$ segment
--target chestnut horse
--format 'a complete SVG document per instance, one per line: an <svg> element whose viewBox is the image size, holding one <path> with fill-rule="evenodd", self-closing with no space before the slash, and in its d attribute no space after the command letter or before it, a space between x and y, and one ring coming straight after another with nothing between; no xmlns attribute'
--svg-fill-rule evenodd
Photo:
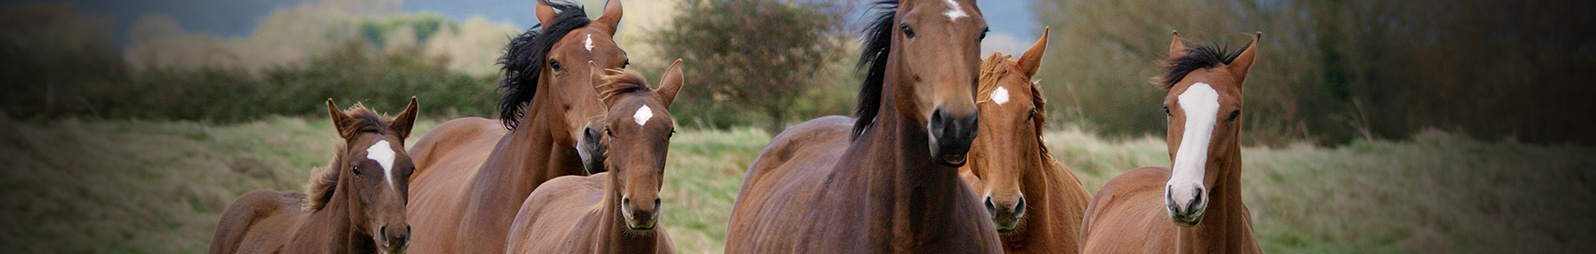
<svg viewBox="0 0 1596 254"><path fill-rule="evenodd" d="M611 147L605 163L607 171L588 176L564 176L550 180L533 192L522 205L509 233L507 253L673 253L674 248L666 232L657 228L660 206L659 191L662 185L669 141L674 129L669 107L684 83L679 59L664 73L659 90L650 89L645 83L643 76L635 72L610 69L604 77L594 77L595 86L608 110L603 131ZM593 74L606 73L595 66L591 66Z"/></svg>
<svg viewBox="0 0 1596 254"><path fill-rule="evenodd" d="M1045 28L1042 37L1015 61L995 53L983 61L977 98L982 135L977 136L971 145L968 164L961 168L964 177L991 215L1007 253L1075 253L1079 251L1079 234L1080 222L1090 196L1073 172L1055 159L1041 139L1046 122L1045 99L1037 83L1031 81L1037 72L1046 46L1048 32Z"/></svg>
<svg viewBox="0 0 1596 254"><path fill-rule="evenodd" d="M594 140L580 137L597 137L588 125L605 112L591 85L591 76L584 63L592 61L603 67L620 68L626 65L628 55L611 40L622 14L619 0L606 3L603 17L590 21L581 8L571 4L537 1L535 11L541 24L509 42L501 61L504 76L499 85L503 93L500 103L500 121L478 118L455 119L441 124L421 138L411 151L417 162L415 197L408 213L417 231L411 249L419 253L484 253L504 251L504 240L519 205L540 183L558 176L586 174L584 162Z"/></svg>
<svg viewBox="0 0 1596 254"><path fill-rule="evenodd" d="M1259 33L1238 53L1228 53L1217 46L1202 46L1188 49L1176 33L1169 49L1169 69L1160 79L1160 87L1168 91L1163 103L1168 119L1167 143L1173 168L1143 167L1125 173L1107 182L1094 197L1087 210L1082 231L1085 253L1262 253L1251 228L1250 213L1242 200L1240 184L1242 160L1239 141L1243 96L1243 83L1256 55Z"/></svg>
<svg viewBox="0 0 1596 254"><path fill-rule="evenodd" d="M976 132L978 115L973 96L976 90L979 44L987 28L984 19L972 0L907 0L900 3L889 1L880 4L883 10L868 30L861 63L869 69L851 132L833 127L844 124L846 117L826 117L802 123L778 134L752 163L735 202L728 226L727 253L965 253L1002 251L994 225L957 174ZM841 140L845 131L852 140Z"/></svg>
<svg viewBox="0 0 1596 254"><path fill-rule="evenodd" d="M209 253L396 253L404 251L411 230L406 221L405 211L410 175L414 167L403 148L418 110L416 98L412 98L402 113L391 121L382 119L378 114L357 103L346 111L340 111L331 99L327 100L328 112L339 135L343 140L329 165L320 169L307 185L308 199L306 194L265 190L254 190L240 197L224 211L212 239Z"/></svg>

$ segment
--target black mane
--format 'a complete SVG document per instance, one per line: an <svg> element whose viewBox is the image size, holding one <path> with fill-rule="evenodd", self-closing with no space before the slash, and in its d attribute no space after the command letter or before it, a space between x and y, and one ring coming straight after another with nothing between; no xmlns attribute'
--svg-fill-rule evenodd
<svg viewBox="0 0 1596 254"><path fill-rule="evenodd" d="M516 128L522 115L534 97L541 72L545 66L547 54L558 40L573 30L586 26L592 21L587 17L583 8L573 3L539 0L553 7L559 14L548 24L538 24L510 41L506 46L505 53L497 62L502 65L503 76L498 85L501 95L499 102L500 118L507 129Z"/></svg>
<svg viewBox="0 0 1596 254"><path fill-rule="evenodd" d="M855 111L856 122L852 131L853 137L856 138L873 123L875 118L878 114L882 96L882 88L885 82L887 61L890 54L893 35L893 26L898 5L895 0L884 0L876 3L877 15L869 26L863 31L865 36L858 67L867 69L867 74L861 86L859 96L859 103Z"/></svg>
<svg viewBox="0 0 1596 254"><path fill-rule="evenodd" d="M1191 72L1200 69L1215 67L1221 64L1228 65L1242 52L1251 46L1251 42L1235 52L1228 52L1224 45L1214 44L1201 45L1194 48L1186 49L1184 56L1177 58L1170 59L1167 63L1168 67L1168 72L1159 77L1159 87L1166 90L1171 88L1178 82Z"/></svg>

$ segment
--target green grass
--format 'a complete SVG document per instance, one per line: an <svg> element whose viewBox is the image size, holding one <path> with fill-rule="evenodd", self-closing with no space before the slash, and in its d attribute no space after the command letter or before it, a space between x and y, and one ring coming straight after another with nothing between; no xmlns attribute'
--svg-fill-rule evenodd
<svg viewBox="0 0 1596 254"><path fill-rule="evenodd" d="M1280 148L1245 148L1244 195L1253 214L1255 229L1267 252L1290 253L1529 252L1574 252L1594 248L1590 201L1596 201L1596 173L1585 169L1596 167L1596 148L1530 145L1510 141L1484 142L1438 132L1426 132L1406 141L1359 141L1337 148L1297 145ZM91 121L17 122L0 117L0 211L0 248L27 253L50 252L203 253L219 214L236 196L253 189L300 190L311 168L327 162L337 137L326 120L276 117L253 122L227 125L160 121ZM752 128L730 131L682 131L673 139L662 197L666 200L662 222L682 252L719 253L725 236L724 223L747 165L772 135ZM1047 143L1082 179L1089 190L1096 190L1108 179L1136 166L1169 164L1162 139L1103 140L1079 131L1056 131L1046 136ZM426 119L418 123L417 136L438 122Z"/></svg>

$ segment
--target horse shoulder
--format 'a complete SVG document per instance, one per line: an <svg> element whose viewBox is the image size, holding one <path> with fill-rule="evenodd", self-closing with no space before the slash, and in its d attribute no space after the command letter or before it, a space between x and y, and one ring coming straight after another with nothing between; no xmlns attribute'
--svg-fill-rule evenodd
<svg viewBox="0 0 1596 254"><path fill-rule="evenodd" d="M467 117L444 122L422 136L408 152L417 166L411 177L410 202L406 207L407 219L413 229L409 251L413 253L444 253L456 237L465 205L466 189L499 140L508 132L498 121L475 117Z"/></svg>
<svg viewBox="0 0 1596 254"><path fill-rule="evenodd" d="M851 142L851 130L852 118L841 116L827 116L793 125L776 136L751 164L734 204L728 227L727 248L729 252L768 252L770 247L790 244L789 239L765 239L760 236L775 235L792 235L774 232L800 230L807 225L802 220L828 175L829 170L841 156ZM753 248L768 248L757 251Z"/></svg>
<svg viewBox="0 0 1596 254"><path fill-rule="evenodd" d="M305 213L300 211L300 203L305 197L303 193L272 191L268 190L254 190L241 196L224 211L214 233L208 253L237 253L243 251L255 251L264 248L275 249L285 242L295 223L290 216Z"/></svg>
<svg viewBox="0 0 1596 254"><path fill-rule="evenodd" d="M1172 239L1175 226L1166 220L1157 219L1163 215L1162 186L1171 173L1170 168L1156 167L1143 167L1126 172L1108 181L1093 197L1087 208L1082 225L1083 253L1112 252L1156 252L1170 245L1151 242L1166 239Z"/></svg>
<svg viewBox="0 0 1596 254"><path fill-rule="evenodd" d="M506 239L508 253L541 253L561 249L573 250L586 246L592 236L591 232L584 232L577 226L593 222L590 217L596 213L597 206L602 202L605 179L608 172L586 176L565 176L557 177L541 185L526 198L513 221Z"/></svg>

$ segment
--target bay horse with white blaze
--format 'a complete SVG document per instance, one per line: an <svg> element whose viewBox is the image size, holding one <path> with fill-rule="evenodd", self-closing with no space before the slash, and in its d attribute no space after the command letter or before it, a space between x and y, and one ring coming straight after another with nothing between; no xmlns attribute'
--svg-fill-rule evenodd
<svg viewBox="0 0 1596 254"><path fill-rule="evenodd" d="M977 105L980 111L980 129L984 131L971 144L968 163L961 170L963 177L986 207L1000 235L1006 253L1077 253L1080 247L1079 234L1080 223L1090 196L1073 172L1055 159L1041 139L1047 119L1046 102L1039 84L1031 81L1039 69L1049 33L1045 28L1041 38L1015 61L995 52L982 63Z"/></svg>
<svg viewBox="0 0 1596 254"><path fill-rule="evenodd" d="M672 102L684 83L679 59L664 73L659 90L649 89L640 73L618 69L602 70L595 66L590 67L595 74L606 73L603 77L594 77L595 87L608 110L603 132L611 146L606 157L606 172L585 176L564 176L548 181L532 193L522 205L509 233L507 253L674 253L674 248L666 232L657 227L660 208L659 191L662 187L669 139L674 132L674 122L669 111Z"/></svg>
<svg viewBox="0 0 1596 254"><path fill-rule="evenodd" d="M1107 182L1094 197L1088 208L1082 230L1085 253L1262 253L1251 228L1250 214L1242 199L1240 184L1242 160L1239 139L1243 102L1243 83L1254 60L1260 32L1238 53L1228 53L1214 44L1187 49L1177 33L1169 48L1168 70L1160 79L1160 87L1167 90L1164 106L1168 119L1167 145L1173 168L1145 167L1131 170Z"/></svg>
<svg viewBox="0 0 1596 254"><path fill-rule="evenodd" d="M727 253L994 253L1002 250L993 224L958 173L978 126L974 94L976 89L979 45L988 27L973 0L910 0L880 2L881 11L868 30L861 63L868 70L852 131L833 127L847 124L847 117L825 117L798 124L777 135L752 163L738 194L728 225Z"/></svg>
<svg viewBox="0 0 1596 254"><path fill-rule="evenodd" d="M499 85L503 94L499 102L500 119L466 118L452 120L441 124L421 138L411 151L417 162L414 199L408 213L415 227L415 239L410 249L419 253L495 253L504 251L504 241L519 204L541 183L558 176L587 174L593 161L603 161L588 153L602 150L592 123L601 119L603 108L591 85L591 76L584 64L590 61L607 68L623 68L627 62L627 54L611 40L623 15L619 0L607 1L601 18L589 20L582 8L568 3L553 3L541 0L536 3L535 12L540 24L510 41L501 60L504 76Z"/></svg>
<svg viewBox="0 0 1596 254"><path fill-rule="evenodd" d="M331 99L327 100L328 114L342 140L330 164L320 169L308 185L307 194L256 189L240 197L224 211L212 239L208 253L403 253L412 228L406 222L405 212L410 175L414 167L404 150L404 142L412 127L418 108L416 99L412 98L402 113L390 121L357 103L346 111L340 111Z"/></svg>

